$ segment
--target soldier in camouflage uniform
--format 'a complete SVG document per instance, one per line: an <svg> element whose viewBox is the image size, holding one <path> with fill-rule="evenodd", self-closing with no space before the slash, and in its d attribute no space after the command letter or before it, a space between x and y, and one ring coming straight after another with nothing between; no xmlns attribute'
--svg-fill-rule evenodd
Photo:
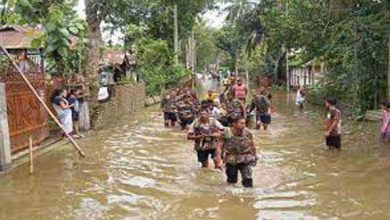
<svg viewBox="0 0 390 220"><path fill-rule="evenodd" d="M225 103L227 114L227 118L228 116L229 123L231 123L233 118L239 117L241 116L245 116L245 109L241 102L237 99L233 97L235 96L231 93L228 94L228 98L226 101L226 105Z"/></svg>
<svg viewBox="0 0 390 220"><path fill-rule="evenodd" d="M182 100L177 103L178 116L179 116L181 128L184 130L188 128L189 125L191 125L195 118L195 108L193 104L190 96L185 95Z"/></svg>
<svg viewBox="0 0 390 220"><path fill-rule="evenodd" d="M195 92L194 91L191 95L191 99L194 109L195 117L199 115L201 108L201 104Z"/></svg>
<svg viewBox="0 0 390 220"><path fill-rule="evenodd" d="M254 145L253 137L251 133L245 126L245 121L246 121L244 117L239 117L233 119L231 127L225 129L222 135L222 142L219 146L220 150L218 151L224 152L224 159L226 167L227 182L233 184L237 183L238 179L238 171L240 171L242 179L242 185L245 187L253 187L252 169L256 164L257 160L256 149Z"/></svg>
<svg viewBox="0 0 390 220"><path fill-rule="evenodd" d="M209 112L204 108L200 113L199 117L192 124L189 129L187 136L188 140L194 140L195 144L195 149L197 152L198 161L202 164L202 168L208 168L208 163L209 155L214 160L215 168L221 168L221 160L217 160L216 155L216 149L220 138L221 132L224 128L218 121L210 117Z"/></svg>
<svg viewBox="0 0 390 220"><path fill-rule="evenodd" d="M175 125L177 120L176 111L177 111L176 106L176 94L173 90L170 94L165 97L164 98L161 104L161 107L164 114L164 123L165 127L168 127L170 123L171 127L174 127Z"/></svg>

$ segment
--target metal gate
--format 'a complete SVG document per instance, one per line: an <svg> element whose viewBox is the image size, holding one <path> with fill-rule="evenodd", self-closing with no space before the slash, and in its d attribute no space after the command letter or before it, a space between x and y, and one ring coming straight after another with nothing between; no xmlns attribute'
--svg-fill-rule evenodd
<svg viewBox="0 0 390 220"><path fill-rule="evenodd" d="M47 115L44 109L37 100L15 68L9 67L0 67L0 81L4 82L6 87L6 93L7 111L11 142L11 150L13 154L28 147L29 141L29 137L32 136L35 144L39 143L49 136L48 121ZM43 99L45 101L45 80L44 75L40 69L41 68L32 68L25 74L26 76Z"/></svg>

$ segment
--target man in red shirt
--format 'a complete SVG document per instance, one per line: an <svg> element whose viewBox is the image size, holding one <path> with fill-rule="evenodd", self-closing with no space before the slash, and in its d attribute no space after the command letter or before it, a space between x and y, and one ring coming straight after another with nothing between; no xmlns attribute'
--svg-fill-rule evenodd
<svg viewBox="0 0 390 220"><path fill-rule="evenodd" d="M336 149L340 150L341 148L341 138L340 134L341 124L341 114L340 110L336 108L337 100L334 98L328 98L325 103L326 107L329 111L327 116L326 125L325 138L326 136L326 144L329 148L330 149Z"/></svg>
<svg viewBox="0 0 390 220"><path fill-rule="evenodd" d="M237 82L233 87L233 93L235 98L239 99L244 105L246 97L247 93L247 89L246 86L242 83L242 79L239 78L237 81Z"/></svg>

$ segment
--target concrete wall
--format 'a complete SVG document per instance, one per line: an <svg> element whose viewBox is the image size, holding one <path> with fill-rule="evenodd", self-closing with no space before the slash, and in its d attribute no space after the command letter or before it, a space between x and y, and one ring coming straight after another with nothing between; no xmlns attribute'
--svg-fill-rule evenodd
<svg viewBox="0 0 390 220"><path fill-rule="evenodd" d="M134 85L118 85L113 88L113 95L110 101L105 103L100 104L99 109L99 114L93 128L99 129L103 128L108 125L112 124L126 116L130 116L145 106L146 95L145 94L145 86L142 84L138 84Z"/></svg>

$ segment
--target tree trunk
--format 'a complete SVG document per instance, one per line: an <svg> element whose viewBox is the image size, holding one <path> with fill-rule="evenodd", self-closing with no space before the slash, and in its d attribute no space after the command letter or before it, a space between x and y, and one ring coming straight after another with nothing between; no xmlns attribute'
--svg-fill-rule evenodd
<svg viewBox="0 0 390 220"><path fill-rule="evenodd" d="M89 33L89 38L88 47L86 48L87 58L87 64L86 75L90 94L90 98L92 121L93 123L93 116L97 106L98 101L99 79L99 71L100 55L100 51L102 44L101 37L100 24L94 23L88 23Z"/></svg>
<svg viewBox="0 0 390 220"><path fill-rule="evenodd" d="M278 55L274 63L275 63L274 72L274 81L278 81L279 77L278 76L278 72L279 66L281 61L285 55L285 52L283 48L280 53Z"/></svg>
<svg viewBox="0 0 390 220"><path fill-rule="evenodd" d="M239 49L236 50L235 59L235 76L237 77L239 74L240 58L240 53Z"/></svg>
<svg viewBox="0 0 390 220"><path fill-rule="evenodd" d="M102 42L101 31L100 27L102 20L106 13L105 8L98 8L102 5L97 5L95 1L91 0L85 0L86 10L86 14L88 30L88 39L89 37L88 47L86 48L87 60L86 77L89 89L90 95L90 103L91 121L93 125L95 112L98 102L99 76L100 50L103 44ZM103 5L108 2L102 2Z"/></svg>

